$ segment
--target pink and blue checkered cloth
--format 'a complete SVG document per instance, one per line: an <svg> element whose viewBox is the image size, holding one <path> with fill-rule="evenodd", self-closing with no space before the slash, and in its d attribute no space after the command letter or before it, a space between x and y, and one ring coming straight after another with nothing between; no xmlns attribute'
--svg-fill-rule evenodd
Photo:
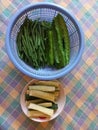
<svg viewBox="0 0 98 130"><path fill-rule="evenodd" d="M96 0L60 0L5 0L0 0L0 130L98 130L98 1ZM44 2L53 2L62 6L68 10L73 13L80 23L83 29L85 36L85 48L84 53L80 62L69 74L59 80L65 84L64 91L65 91L66 99L66 104L63 111L62 112L55 120L49 122L43 123L37 123L30 120L25 116L21 109L20 104L20 98L21 92L23 89L26 83L32 79L23 74L18 70L14 66L9 59L7 55L5 43L6 31L8 25L11 17L21 8L29 4L37 2Z"/></svg>

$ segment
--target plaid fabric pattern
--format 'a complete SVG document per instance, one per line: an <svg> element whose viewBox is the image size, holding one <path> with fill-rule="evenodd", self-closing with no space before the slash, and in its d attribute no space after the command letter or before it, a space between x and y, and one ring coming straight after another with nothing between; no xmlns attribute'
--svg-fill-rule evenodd
<svg viewBox="0 0 98 130"><path fill-rule="evenodd" d="M60 78L59 80L65 84L64 91L65 91L66 99L66 104L63 111L62 112L55 120L49 122L43 123L39 123L33 122L26 117L23 113L20 106L20 98L21 92L27 82L31 80L32 79L23 74L18 70L15 67L8 58L5 45L5 40L6 30L11 17L16 13L16 11L28 4L38 2L44 2L41 0L1 0L0 3L0 130L56 130L98 130L98 1L96 0L71 0L43 0L49 2L53 2L62 6L68 10L73 13L80 23L83 29L85 36L85 46L84 53L80 62L69 74L64 77Z"/></svg>

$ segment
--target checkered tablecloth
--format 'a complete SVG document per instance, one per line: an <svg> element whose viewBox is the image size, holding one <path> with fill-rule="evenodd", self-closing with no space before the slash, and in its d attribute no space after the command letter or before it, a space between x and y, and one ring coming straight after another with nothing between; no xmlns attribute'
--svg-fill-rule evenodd
<svg viewBox="0 0 98 130"><path fill-rule="evenodd" d="M37 123L30 120L25 116L21 109L20 104L20 98L21 92L23 89L26 83L32 79L25 75L15 68L15 67L11 62L8 57L6 50L5 44L6 30L9 23L10 19L18 10L26 5L37 2L42 2L42 0L0 0L0 130L98 130L98 1L96 0L44 0L44 2L53 2L62 6L68 10L73 13L80 23L85 35L85 47L83 55L81 60L77 66L67 75L58 80L64 82L65 86L64 88L66 97L66 104L63 111L62 112L55 120L49 122L43 123Z"/></svg>

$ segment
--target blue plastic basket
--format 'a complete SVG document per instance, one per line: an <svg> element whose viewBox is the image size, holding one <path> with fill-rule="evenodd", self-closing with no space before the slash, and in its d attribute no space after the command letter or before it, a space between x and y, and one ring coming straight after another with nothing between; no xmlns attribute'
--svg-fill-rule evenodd
<svg viewBox="0 0 98 130"><path fill-rule="evenodd" d="M25 74L33 78L35 78L43 80L50 80L59 78L65 75L71 71L77 64L80 60L83 52L84 44L84 36L81 28L78 22L72 14L71 14L63 8L55 4L49 3L45 3L39 3L25 7L15 14L11 20L8 27L6 35L6 46L8 54L11 60L16 67ZM70 38L70 45L71 51L70 62L68 65L61 69L56 70L51 68L38 69L38 70L35 69L24 63L19 57L17 53L17 49L16 42L17 33L19 30L26 16L33 20L40 18L42 20L50 21L51 23L52 19L59 13L63 16L65 21L67 25Z"/></svg>

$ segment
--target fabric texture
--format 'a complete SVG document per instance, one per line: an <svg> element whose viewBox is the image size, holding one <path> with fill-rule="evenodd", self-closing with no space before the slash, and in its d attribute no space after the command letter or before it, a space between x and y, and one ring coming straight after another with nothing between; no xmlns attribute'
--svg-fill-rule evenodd
<svg viewBox="0 0 98 130"><path fill-rule="evenodd" d="M0 0L0 130L98 130L98 1L96 0L40 0ZM52 2L62 6L69 11L72 12L77 19L80 23L84 33L85 37L85 45L84 52L82 58L77 66L68 74L60 79L59 80L65 84L64 90L66 98L66 103L64 109L60 115L54 120L49 122L43 123L37 123L32 121L25 116L21 109L20 102L20 96L23 89L27 82L31 80L31 78L27 76L22 73L17 69L15 67L10 60L7 54L5 44L6 30L9 23L10 19L18 10L27 5L35 3L36 2Z"/></svg>

